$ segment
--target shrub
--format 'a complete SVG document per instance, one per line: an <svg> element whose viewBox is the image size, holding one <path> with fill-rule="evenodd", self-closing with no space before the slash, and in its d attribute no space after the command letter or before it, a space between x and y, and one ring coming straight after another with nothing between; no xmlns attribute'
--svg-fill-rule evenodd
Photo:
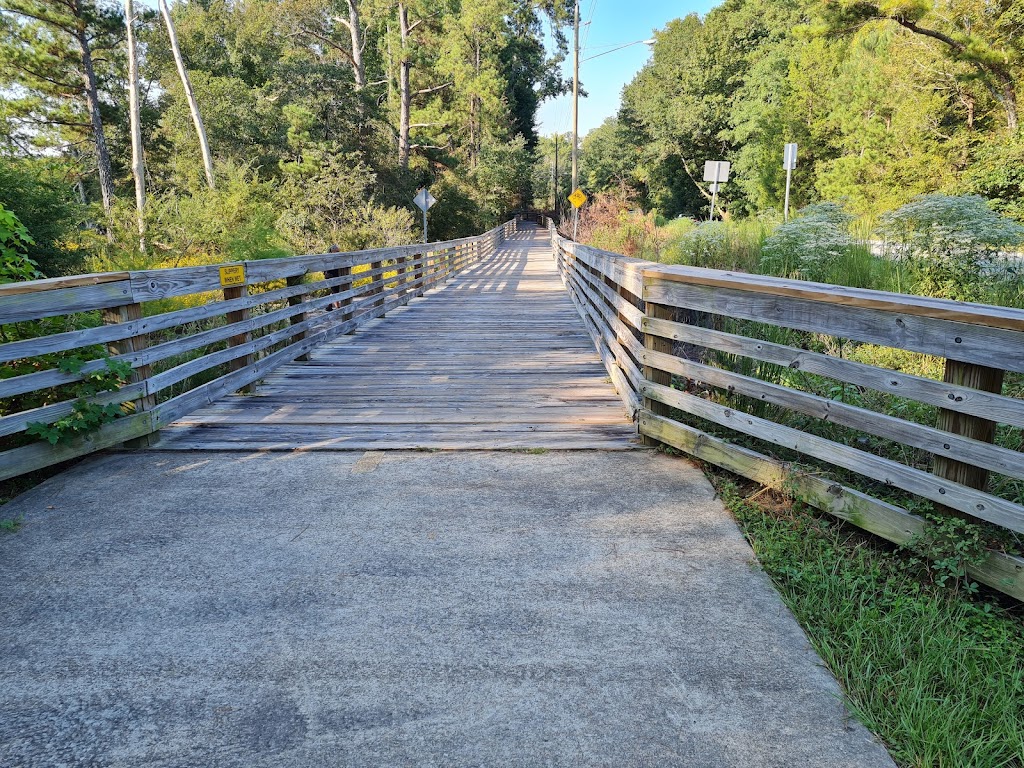
<svg viewBox="0 0 1024 768"><path fill-rule="evenodd" d="M795 218L779 227L765 242L762 253L761 270L768 273L788 278L825 281L836 273L835 265L847 257L853 244L849 229L854 217L845 212L838 204L826 202L810 205L800 210Z"/></svg>
<svg viewBox="0 0 1024 768"><path fill-rule="evenodd" d="M34 243L26 228L13 213L0 204L0 283L5 283L35 279L42 276L33 260L28 257L25 251Z"/></svg>
<svg viewBox="0 0 1024 768"><path fill-rule="evenodd" d="M904 266L917 293L965 301L982 301L992 296L996 284L1019 281L1017 270L1003 257L1002 250L1024 244L1024 226L994 211L985 199L976 195L950 196L939 193L921 196L881 218L879 230L886 240L888 254Z"/></svg>

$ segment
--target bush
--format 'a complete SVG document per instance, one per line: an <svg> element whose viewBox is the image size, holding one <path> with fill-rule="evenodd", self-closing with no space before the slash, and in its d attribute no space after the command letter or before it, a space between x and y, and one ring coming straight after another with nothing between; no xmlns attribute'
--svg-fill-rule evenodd
<svg viewBox="0 0 1024 768"><path fill-rule="evenodd" d="M817 203L801 209L795 218L783 224L765 241L761 266L763 272L783 277L824 282L836 272L835 265L844 260L853 245L849 229L854 218L835 203Z"/></svg>
<svg viewBox="0 0 1024 768"><path fill-rule="evenodd" d="M34 243L31 236L15 215L0 204L0 284L35 279L42 276L36 267L36 263L26 255L25 251Z"/></svg>
<svg viewBox="0 0 1024 768"><path fill-rule="evenodd" d="M887 254L905 266L916 293L965 301L989 301L1008 282L1017 283L1020 276L1001 251L1024 244L1024 226L994 211L985 199L976 195L950 196L939 193L921 196L881 218L879 230L886 240Z"/></svg>
<svg viewBox="0 0 1024 768"><path fill-rule="evenodd" d="M0 205L15 215L32 237L26 252L46 277L78 273L87 254L79 241L79 233L86 221L87 208L76 199L70 177L75 170L67 164L53 160L0 158Z"/></svg>

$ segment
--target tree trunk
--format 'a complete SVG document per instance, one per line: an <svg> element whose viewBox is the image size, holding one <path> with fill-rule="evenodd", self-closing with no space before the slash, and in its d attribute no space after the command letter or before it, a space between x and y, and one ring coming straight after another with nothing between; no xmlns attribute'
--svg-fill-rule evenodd
<svg viewBox="0 0 1024 768"><path fill-rule="evenodd" d="M400 104L398 150L398 159L400 167L404 170L408 170L410 147L410 121L411 99L410 76L411 62L409 58L409 39L410 33L407 9L404 2L398 2L398 12L401 44L399 74L399 100Z"/></svg>
<svg viewBox="0 0 1024 768"><path fill-rule="evenodd" d="M99 180L104 210L109 214L113 204L115 193L110 158L99 108L98 88L84 21L76 6L77 24L75 33L81 52L83 82L96 150Z"/></svg>
<svg viewBox="0 0 1024 768"><path fill-rule="evenodd" d="M198 137L203 158L204 168L207 182L210 189L215 188L212 160L205 130L194 93L182 58L176 34L166 0L159 0L161 12L164 18L174 58L189 106L192 118Z"/></svg>
<svg viewBox="0 0 1024 768"><path fill-rule="evenodd" d="M125 0L125 16L127 36L130 122L132 145L132 174L134 179L140 252L145 253L146 249L144 210L145 204L145 189L143 159L143 150L141 130L138 79L138 63L134 28L135 18L132 0Z"/></svg>
<svg viewBox="0 0 1024 768"><path fill-rule="evenodd" d="M348 0L349 16L349 29L351 34L352 52L352 62L356 91L362 91L366 84L365 65L363 59L364 44L360 18L358 8L357 0Z"/></svg>

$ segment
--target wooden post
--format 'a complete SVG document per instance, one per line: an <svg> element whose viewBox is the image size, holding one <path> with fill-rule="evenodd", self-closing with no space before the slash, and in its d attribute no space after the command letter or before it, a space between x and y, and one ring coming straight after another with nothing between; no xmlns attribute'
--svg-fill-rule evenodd
<svg viewBox="0 0 1024 768"><path fill-rule="evenodd" d="M668 354L673 353L673 344L671 340L656 335L644 333L643 341L645 349ZM644 364L643 373L645 380L666 386L671 386L671 374ZM645 315L650 318L672 320L674 311L670 307L649 302L645 302ZM657 415L668 416L670 412L669 405L644 397L644 408ZM650 446L656 446L662 444L657 440L644 435L643 444Z"/></svg>
<svg viewBox="0 0 1024 768"><path fill-rule="evenodd" d="M998 393L1002 391L1004 370L946 359L943 382L976 389L986 392ZM937 427L948 432L993 444L997 423L983 418L941 408L937 420ZM988 479L988 471L959 461L936 455L933 462L933 474L971 488L985 490ZM963 513L942 506L943 511L965 518Z"/></svg>
<svg viewBox="0 0 1024 768"><path fill-rule="evenodd" d="M324 277L328 280L342 276L343 272L341 269L330 269L324 271ZM341 285L337 285L328 289L330 294L335 294L340 293L343 289ZM339 308L341 302L335 302L327 305L326 310L333 311ZM329 253L339 253L340 249L336 244L332 244L327 251Z"/></svg>
<svg viewBox="0 0 1024 768"><path fill-rule="evenodd" d="M103 310L102 317L104 325L111 325L140 320L143 316L142 306L138 303L133 303ZM108 344L108 353L112 356L141 352L149 346L148 334L140 334L115 343ZM156 395L147 394L132 403L135 414L151 410L156 406ZM151 376L151 368L148 364L132 369L129 381L133 383L145 382ZM155 433L124 442L124 447L131 449L147 447L155 441Z"/></svg>
<svg viewBox="0 0 1024 768"><path fill-rule="evenodd" d="M298 306L304 303L306 293L288 297L288 302L289 306ZM301 285L305 275L297 275L286 278L286 284L290 287ZM305 322L307 318L307 314L304 312L294 315L290 319L290 325L296 325ZM308 330L303 330L291 338L292 343L305 339L308 335ZM296 358L297 361L305 362L309 361L308 353L304 353Z"/></svg>
<svg viewBox="0 0 1024 768"><path fill-rule="evenodd" d="M229 372L241 370L250 366L254 363L254 356L250 354L244 354L228 362ZM247 285L233 287L224 287L223 292L223 297L225 301L241 298L248 295ZM226 313L226 322L230 325L248 320L250 316L250 311L247 307L240 310ZM240 346L251 342L251 334L248 330L230 337L228 341L229 347ZM246 393L253 391L254 385L250 384L239 390Z"/></svg>
<svg viewBox="0 0 1024 768"><path fill-rule="evenodd" d="M414 295L418 297L423 296L425 288L424 279L426 274L427 258L428 255L426 251L421 252L423 253L415 254L414 258L418 259L420 263L416 266L415 277L417 285Z"/></svg>
<svg viewBox="0 0 1024 768"><path fill-rule="evenodd" d="M384 289L384 273L371 278L373 286L370 294L375 296L382 293ZM383 265L382 261L371 262L371 271L381 269ZM384 299L380 298L373 303L374 308L384 305ZM379 317L384 317L383 312Z"/></svg>

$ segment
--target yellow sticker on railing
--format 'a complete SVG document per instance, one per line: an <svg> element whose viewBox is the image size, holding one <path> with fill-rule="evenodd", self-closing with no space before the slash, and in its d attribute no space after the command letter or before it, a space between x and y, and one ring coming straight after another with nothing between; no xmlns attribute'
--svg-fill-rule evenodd
<svg viewBox="0 0 1024 768"><path fill-rule="evenodd" d="M229 266L221 267L219 271L220 275L220 285L223 287L231 287L240 286L245 284L245 269L244 265L239 265L235 266Z"/></svg>

